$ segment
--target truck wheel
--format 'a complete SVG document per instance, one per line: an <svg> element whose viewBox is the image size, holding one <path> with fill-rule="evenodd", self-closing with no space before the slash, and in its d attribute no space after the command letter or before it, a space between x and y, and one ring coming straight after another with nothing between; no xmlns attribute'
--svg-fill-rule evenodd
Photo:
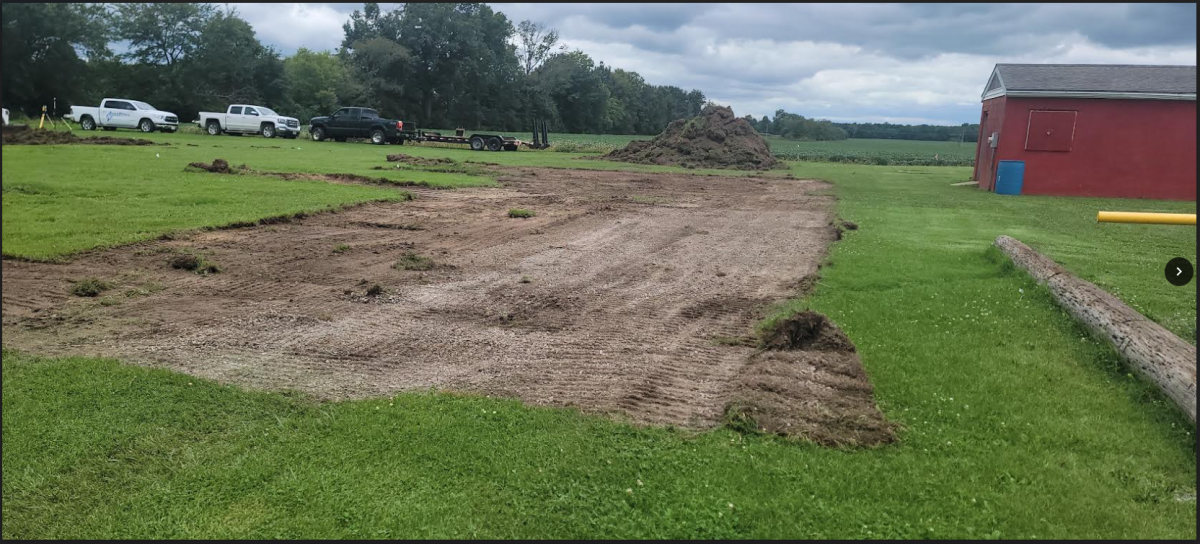
<svg viewBox="0 0 1200 544"><path fill-rule="evenodd" d="M261 133L264 138L275 138L275 126L268 124L262 127Z"/></svg>
<svg viewBox="0 0 1200 544"><path fill-rule="evenodd" d="M500 138L496 137L490 137L487 142L487 146L490 151L500 151L502 148L502 142Z"/></svg>
<svg viewBox="0 0 1200 544"><path fill-rule="evenodd" d="M470 140L470 146L473 151L480 151L484 149L484 141L481 137L477 136L473 136Z"/></svg>
<svg viewBox="0 0 1200 544"><path fill-rule="evenodd" d="M385 133L381 129L376 129L371 132L371 141L373 144L380 145L386 144L387 142Z"/></svg>
<svg viewBox="0 0 1200 544"><path fill-rule="evenodd" d="M153 122L149 119L142 119L139 124L139 129L144 133L151 133L155 131L155 126Z"/></svg>
<svg viewBox="0 0 1200 544"><path fill-rule="evenodd" d="M221 134L221 128L219 122L215 121L210 121L207 125L206 130L209 135L217 136Z"/></svg>
<svg viewBox="0 0 1200 544"><path fill-rule="evenodd" d="M326 136L325 131L322 127L313 127L310 131L311 140L320 142L325 140Z"/></svg>
<svg viewBox="0 0 1200 544"><path fill-rule="evenodd" d="M94 120L90 116L86 116L81 119L80 125L82 129L87 131L91 131L97 129Z"/></svg>

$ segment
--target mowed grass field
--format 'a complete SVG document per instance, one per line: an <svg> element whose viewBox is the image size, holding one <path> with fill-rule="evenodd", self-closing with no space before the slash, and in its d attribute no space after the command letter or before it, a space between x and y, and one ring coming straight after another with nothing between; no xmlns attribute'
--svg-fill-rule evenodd
<svg viewBox="0 0 1200 544"><path fill-rule="evenodd" d="M902 427L899 443L874 449L841 450L721 429L704 432L637 427L564 409L530 408L511 401L433 393L413 393L366 401L319 403L297 395L243 391L183 375L92 359L45 359L6 350L3 356L3 537L350 537L1055 538L1196 538L1194 428L1168 400L1123 368L1112 349L1090 337L1038 286L988 249L996 234L1012 234L1108 289L1191 341L1195 342L1195 283L1179 289L1164 282L1161 268L1174 255L1195 260L1195 228L1095 224L1095 209L1194 212L1195 203L1001 196L948 184L968 178L970 168L791 163L792 175L832 181L840 216L861 226L833 246L816 291L803 300L780 301L776 314L810 306L831 316L856 343L884 414ZM247 146L277 144L260 138L221 138L229 162L280 170L293 162L317 172L343 172L365 161L380 165L383 152L469 159L480 155L446 148L299 143L336 150L305 162ZM613 168L661 171L565 153L485 153L483 160L514 166ZM5 252L11 239L9 169L35 168L27 149L4 147ZM132 174L105 172L98 182L64 177L63 185L114 184ZM201 202L195 220L214 222L222 206ZM124 188L125 207L144 199ZM161 141L208 136L158 135Z"/></svg>

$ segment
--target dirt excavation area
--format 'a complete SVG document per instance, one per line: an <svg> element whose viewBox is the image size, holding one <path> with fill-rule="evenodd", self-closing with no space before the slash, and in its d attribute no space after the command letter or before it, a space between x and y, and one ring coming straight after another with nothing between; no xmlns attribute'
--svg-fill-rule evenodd
<svg viewBox="0 0 1200 544"><path fill-rule="evenodd" d="M3 261L3 336L5 346L39 354L107 356L255 388L300 390L325 399L363 398L431 388L519 398L531 404L576 407L642 423L708 427L724 422L727 412L749 426L827 443L870 444L890 440L892 432L876 408L871 388L852 345L833 324L811 316L783 326L784 341L772 341L765 350L750 336L769 308L810 282L834 237L832 197L819 196L823 183L790 179L540 169L507 171L499 188L415 191L414 201L370 204L289 222L198 233L83 254L63 264ZM109 284L97 297L72 295L72 287L93 276ZM534 217L510 218L512 209L530 210Z"/></svg>

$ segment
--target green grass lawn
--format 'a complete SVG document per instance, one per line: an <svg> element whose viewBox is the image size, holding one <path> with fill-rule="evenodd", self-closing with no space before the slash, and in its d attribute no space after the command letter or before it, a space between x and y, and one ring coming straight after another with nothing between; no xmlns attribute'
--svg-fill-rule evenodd
<svg viewBox="0 0 1200 544"><path fill-rule="evenodd" d="M46 360L7 351L3 357L3 537L102 537L591 537L1196 538L1195 441L1191 424L1167 399L1123 368L1111 349L1086 334L1043 290L988 249L996 234L1011 234L1097 282L1191 341L1195 342L1195 284L1176 289L1161 277L1167 259L1182 255L1195 261L1195 227L1095 224L1096 209L1194 212L1195 203L995 195L947 184L967 178L970 169L794 163L791 173L833 181L841 216L861 226L834 246L815 292L807 299L780 303L779 313L810 306L831 316L856 343L885 415L902 427L898 444L867 450L838 450L722 429L701 433L632 426L568 410L525 407L513 401L423 393L355 402L317 403L297 395L249 392L177 374L91 359ZM574 166L571 153L488 153L493 162ZM469 151L422 148L412 153L459 157ZM9 242L9 194L5 193L5 251Z"/></svg>
<svg viewBox="0 0 1200 544"><path fill-rule="evenodd" d="M829 290L833 298L849 289L867 293L947 288L954 281L988 278L994 266L980 257L998 235L1008 234L1045 253L1080 276L1099 285L1190 342L1196 342L1196 283L1176 288L1165 281L1163 271L1168 260L1181 255L1196 263L1196 227L1096 223L1097 210L1196 213L1196 202L1033 196L1011 197L985 192L973 187L952 187L948 184L969 178L970 168L857 166L794 162L791 172L796 176L836 181L840 215L863 226L852 244L837 244L832 255L836 265L854 268L856 273ZM950 297L931 307L931 315L941 314L951 318L961 312L951 311L955 304L964 309L980 299L969 290L961 292L962 301ZM915 312L929 302L907 309Z"/></svg>
<svg viewBox="0 0 1200 544"><path fill-rule="evenodd" d="M385 154L400 148L345 144L312 145L309 141L177 134L152 136L156 140L172 143L168 146L89 146L85 145L3 146L3 255L37 259L56 258L82 250L150 239L171 231L217 226L267 217L335 208L364 201L407 198L405 191L383 187L350 186L308 181L285 181L274 177L253 175L227 176L183 171L187 163L224 158L233 165L246 164L255 170L271 172L347 173L448 187L496 184L490 176L471 173L430 171L386 162ZM123 137L137 133L112 133ZM372 170L374 166L384 166L387 170Z"/></svg>

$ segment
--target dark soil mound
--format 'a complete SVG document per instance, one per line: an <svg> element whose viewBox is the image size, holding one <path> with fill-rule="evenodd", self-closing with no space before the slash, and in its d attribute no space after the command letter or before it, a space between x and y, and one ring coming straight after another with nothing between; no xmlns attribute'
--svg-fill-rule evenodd
<svg viewBox="0 0 1200 544"><path fill-rule="evenodd" d="M854 353L855 347L845 334L823 315L816 312L806 311L780 321L763 336L763 348L778 350L845 351Z"/></svg>
<svg viewBox="0 0 1200 544"><path fill-rule="evenodd" d="M793 437L833 446L870 446L892 442L895 438L894 429L878 410L873 398L873 389L852 343L837 327L822 314L806 311L780 322L763 336L763 347L769 350L751 359L738 373L733 394L726 406L726 419L730 426L748 432L761 432Z"/></svg>
<svg viewBox="0 0 1200 544"><path fill-rule="evenodd" d="M227 174L237 174L249 172L250 168L244 164L236 167L230 166L226 160L217 157L211 164L200 162L193 162L188 165L188 169L200 170L212 173Z"/></svg>
<svg viewBox="0 0 1200 544"><path fill-rule="evenodd" d="M856 354L844 352L780 351L765 353L753 359L739 371L733 394L726 408L725 416L729 425L744 432L759 432L797 438L829 446L849 446L868 447L892 442L896 439L893 427L879 411L873 398L873 388Z"/></svg>
<svg viewBox="0 0 1200 544"><path fill-rule="evenodd" d="M104 136L80 138L69 132L63 132L48 130L29 129L11 132L6 131L3 135L3 145L42 145L65 144L108 145L157 145L152 141L140 139L118 138Z"/></svg>
<svg viewBox="0 0 1200 544"><path fill-rule="evenodd" d="M401 162L416 166L432 166L446 164L454 164L458 161L448 158L430 158L416 157L405 154L389 154L386 158L388 162Z"/></svg>
<svg viewBox="0 0 1200 544"><path fill-rule="evenodd" d="M642 164L669 165L697 168L724 168L750 170L772 169L780 164L771 154L767 143L746 120L736 117L730 107L710 105L704 108L699 116L689 119L682 119L671 122L661 134L649 141L633 141L624 148L613 151L604 156L605 159Z"/></svg>
<svg viewBox="0 0 1200 544"><path fill-rule="evenodd" d="M189 164L189 167L195 168L214 173L230 173L230 167L227 161L223 159L217 158L210 164L199 162L194 162Z"/></svg>

